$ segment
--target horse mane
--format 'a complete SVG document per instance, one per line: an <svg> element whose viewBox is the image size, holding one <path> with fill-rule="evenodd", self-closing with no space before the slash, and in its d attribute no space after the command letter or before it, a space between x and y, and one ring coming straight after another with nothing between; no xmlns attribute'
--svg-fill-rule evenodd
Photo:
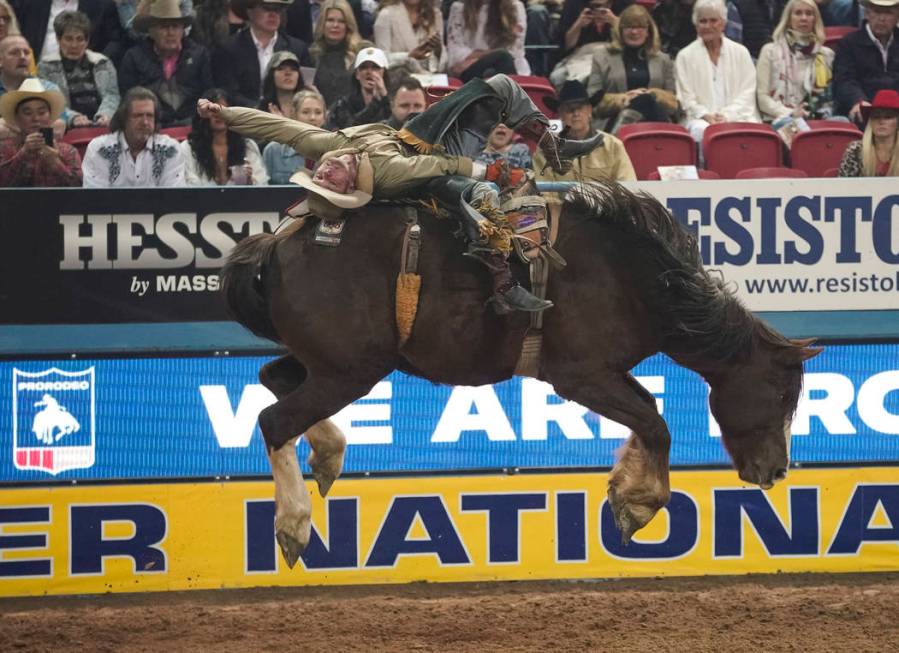
<svg viewBox="0 0 899 653"><path fill-rule="evenodd" d="M566 212L589 220L612 225L631 239L640 255L639 262L658 270L653 295L653 308L660 313L659 326L663 333L665 351L683 362L723 362L750 354L756 338L776 347L795 347L792 343L757 318L745 307L722 277L710 275L703 265L695 237L675 220L668 210L656 199L644 192L633 193L616 183L590 183L576 186L565 197Z"/></svg>

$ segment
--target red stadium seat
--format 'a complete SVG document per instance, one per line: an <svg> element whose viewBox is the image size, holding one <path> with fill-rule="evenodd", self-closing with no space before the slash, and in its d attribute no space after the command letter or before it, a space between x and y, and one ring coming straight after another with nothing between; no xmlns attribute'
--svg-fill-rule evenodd
<svg viewBox="0 0 899 653"><path fill-rule="evenodd" d="M167 135L180 142L186 140L192 129L191 126L179 126L177 127L173 127L161 129L160 133Z"/></svg>
<svg viewBox="0 0 899 653"><path fill-rule="evenodd" d="M557 94L555 89L547 78L536 76L514 75L510 75L510 78L516 81L525 91L540 111L550 119L554 119L558 117L557 111L549 108L545 101L547 97L556 98Z"/></svg>
<svg viewBox="0 0 899 653"><path fill-rule="evenodd" d="M661 165L697 165L695 142L686 129L678 125L667 123L644 122L622 126L616 134L622 141L635 170L637 179L644 180Z"/></svg>
<svg viewBox="0 0 899 653"><path fill-rule="evenodd" d="M699 169L697 170L698 176L700 180L717 180L721 177L716 173L712 171ZM651 180L655 181L660 180L660 174L657 170L649 173L646 180Z"/></svg>
<svg viewBox="0 0 899 653"><path fill-rule="evenodd" d="M824 26L825 39L824 46L834 49L844 36L857 30L857 27L851 26Z"/></svg>
<svg viewBox="0 0 899 653"><path fill-rule="evenodd" d="M69 130L61 140L75 147L81 157L83 158L88 145L94 138L107 134L109 131L107 127L79 127Z"/></svg>
<svg viewBox="0 0 899 653"><path fill-rule="evenodd" d="M447 86L454 88L459 88L465 84L461 79L453 77L448 77Z"/></svg>
<svg viewBox="0 0 899 653"><path fill-rule="evenodd" d="M655 7L657 3L657 0L635 0L635 4L638 4L644 7L647 11L651 12Z"/></svg>
<svg viewBox="0 0 899 653"><path fill-rule="evenodd" d="M809 177L825 177L828 170L839 166L844 152L849 143L861 139L862 133L850 123L838 121L809 121L810 130L796 135L793 140L790 152L791 168L803 170Z"/></svg>
<svg viewBox="0 0 899 653"><path fill-rule="evenodd" d="M706 169L716 171L723 179L733 179L740 170L762 167L783 167L783 143L777 133L768 125L756 123L730 122L710 125L704 132L702 146Z"/></svg>
<svg viewBox="0 0 899 653"><path fill-rule="evenodd" d="M741 170L736 174L736 179L763 179L786 178L807 178L808 176L803 170L784 167L758 167Z"/></svg>

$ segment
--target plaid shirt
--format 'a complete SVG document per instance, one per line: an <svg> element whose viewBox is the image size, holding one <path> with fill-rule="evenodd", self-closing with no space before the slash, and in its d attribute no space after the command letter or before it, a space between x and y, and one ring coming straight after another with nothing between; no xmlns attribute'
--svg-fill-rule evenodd
<svg viewBox="0 0 899 653"><path fill-rule="evenodd" d="M19 140L12 138L0 141L0 187L62 187L81 186L82 182L81 159L76 149L67 143L57 142L54 147L59 153L61 162L52 163L50 158L39 155L30 155L23 152Z"/></svg>

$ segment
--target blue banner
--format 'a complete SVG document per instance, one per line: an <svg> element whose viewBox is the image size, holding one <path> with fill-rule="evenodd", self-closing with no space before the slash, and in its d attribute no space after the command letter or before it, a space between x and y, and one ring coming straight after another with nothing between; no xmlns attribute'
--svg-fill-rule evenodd
<svg viewBox="0 0 899 653"><path fill-rule="evenodd" d="M134 479L268 475L269 468L257 422L258 413L274 399L255 379L265 357L218 357L214 358L159 358L35 361L3 361L0 370L0 482L41 481L56 479ZM516 378L505 383L477 388L440 386L396 372L375 386L370 394L334 416L349 441L345 472L414 472L522 468L560 468L612 466L616 450L628 435L624 428L554 394L550 386L532 379ZM899 462L899 344L834 345L807 364L803 398L793 426L792 459L799 463ZM655 397L672 433L672 466L729 464L707 406L707 387L698 376L657 355L635 368L637 378ZM309 449L303 442L298 453L304 461Z"/></svg>

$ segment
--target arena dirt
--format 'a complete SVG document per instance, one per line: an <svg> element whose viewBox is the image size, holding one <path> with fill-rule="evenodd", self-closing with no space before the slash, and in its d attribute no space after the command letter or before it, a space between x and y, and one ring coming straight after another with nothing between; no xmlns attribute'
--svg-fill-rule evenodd
<svg viewBox="0 0 899 653"><path fill-rule="evenodd" d="M899 651L899 573L872 575L795 575L724 578L625 580L589 582L533 582L243 590L0 600L0 649L4 651L213 651L217 652L294 651L628 651L641 653L659 651L709 653L792 651L807 653Z"/></svg>

